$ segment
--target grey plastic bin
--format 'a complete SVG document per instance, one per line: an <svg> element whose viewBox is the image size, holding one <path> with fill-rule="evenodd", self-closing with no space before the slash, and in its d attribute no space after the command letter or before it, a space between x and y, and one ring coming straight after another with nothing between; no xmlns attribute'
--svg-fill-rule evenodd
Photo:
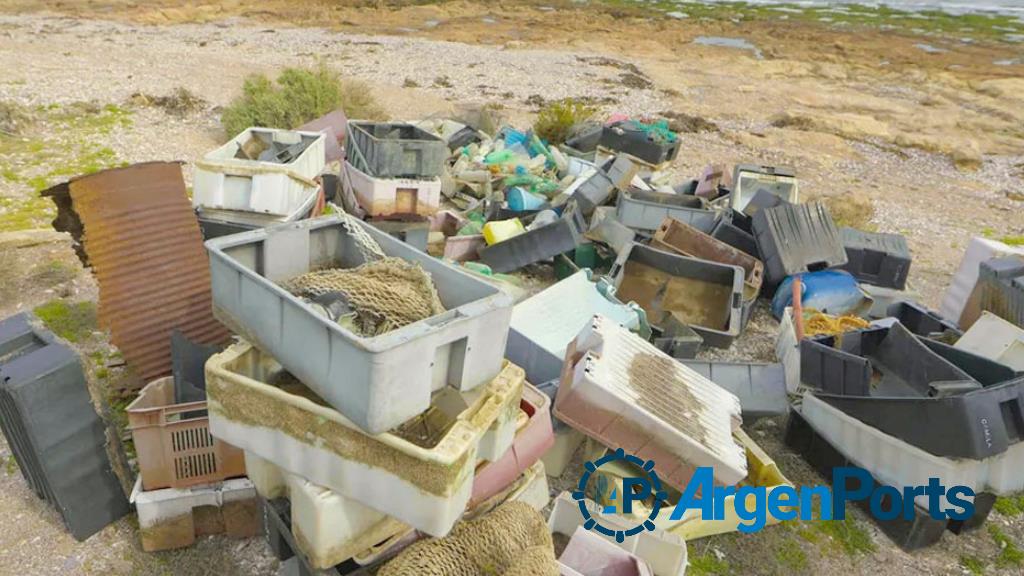
<svg viewBox="0 0 1024 576"><path fill-rule="evenodd" d="M670 217L685 223L705 233L711 233L718 219L718 214L714 211L704 209L705 203L703 199L695 196L677 195L631 190L620 194L615 217L623 224L635 230L651 233L658 229L665 218Z"/></svg>
<svg viewBox="0 0 1024 576"><path fill-rule="evenodd" d="M899 234L873 233L845 227L840 229L841 238L848 258L848 263L840 268L848 271L861 282L900 290L904 289L912 260L906 238Z"/></svg>
<svg viewBox="0 0 1024 576"><path fill-rule="evenodd" d="M445 141L411 124L399 123L383 123L350 121L349 126L352 146L356 147L371 175L380 178L408 178L427 179L439 176L443 173L444 164L450 153Z"/></svg>
<svg viewBox="0 0 1024 576"><path fill-rule="evenodd" d="M742 363L686 360L682 363L735 395L740 399L742 414L745 419L786 414L789 406L784 369L782 363Z"/></svg>
<svg viewBox="0 0 1024 576"><path fill-rule="evenodd" d="M620 300L633 301L646 310L650 324L660 328L665 317L671 312L675 312L681 321L688 323L703 339L706 346L727 348L740 332L745 272L741 267L697 259L655 249L641 244L634 243L618 256L609 273L613 280ZM642 265L657 271L659 277L627 279L626 270L629 263ZM670 291L669 281L678 281Z"/></svg>
<svg viewBox="0 0 1024 576"><path fill-rule="evenodd" d="M498 288L418 250L362 222L356 223L381 246L385 254L418 263L430 274L446 312L373 338L360 337L317 313L314 309L275 283L329 264L352 267L363 263L355 241L347 234L342 216L328 216L207 241L215 316L280 362L290 372L358 426L372 434L381 433L428 409L431 392L449 385L467 391L494 378L501 370L513 299Z"/></svg>

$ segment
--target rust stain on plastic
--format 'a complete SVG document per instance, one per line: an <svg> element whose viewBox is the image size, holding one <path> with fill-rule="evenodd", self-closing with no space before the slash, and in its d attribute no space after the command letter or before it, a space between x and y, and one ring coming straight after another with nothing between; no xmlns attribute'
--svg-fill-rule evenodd
<svg viewBox="0 0 1024 576"><path fill-rule="evenodd" d="M74 210L81 220L84 231L83 244L100 288L99 319L101 326L110 330L113 342L122 352L127 362L145 381L171 373L170 336L175 327L197 342L209 344L224 342L229 336L227 329L213 318L208 258L197 222L186 194L180 164L172 162L148 162L73 179L68 184Z"/></svg>

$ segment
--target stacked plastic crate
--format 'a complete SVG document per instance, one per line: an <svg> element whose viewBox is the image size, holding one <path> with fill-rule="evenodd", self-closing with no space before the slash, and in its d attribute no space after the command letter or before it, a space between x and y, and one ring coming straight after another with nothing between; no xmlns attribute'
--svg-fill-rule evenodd
<svg viewBox="0 0 1024 576"><path fill-rule="evenodd" d="M361 207L370 217L405 216L428 216L437 212L440 204L441 176L444 172L444 164L450 154L447 144L436 136L412 124L351 121L349 125L348 150L344 173L344 185L350 186Z"/></svg>
<svg viewBox="0 0 1024 576"><path fill-rule="evenodd" d="M287 524L294 550L310 570L326 569L346 561L374 563L421 535L444 536L460 518L510 496L525 498L540 510L547 502L546 478L537 460L552 443L549 399L527 383L523 369L503 360L512 302L500 289L420 252L363 222L337 215L209 241L215 314L246 339L207 361L206 375L212 434L244 450L248 472L278 528ZM367 261L359 246L370 239L386 255L417 264L428 273L447 312L371 337L354 334L279 286L278 282L326 265L350 269ZM289 501L284 519L282 499Z"/></svg>

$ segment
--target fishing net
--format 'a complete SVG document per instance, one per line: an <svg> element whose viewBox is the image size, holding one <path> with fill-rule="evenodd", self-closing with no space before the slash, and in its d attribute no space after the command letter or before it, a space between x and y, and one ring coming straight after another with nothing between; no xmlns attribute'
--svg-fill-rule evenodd
<svg viewBox="0 0 1024 576"><path fill-rule="evenodd" d="M399 258L382 256L357 267L348 269L332 268L311 271L281 283L284 288L297 296L313 300L330 309L339 310L333 318L358 334L367 337L376 336L443 312L445 312L429 274L418 265ZM366 237L375 245L372 238Z"/></svg>
<svg viewBox="0 0 1024 576"><path fill-rule="evenodd" d="M474 520L459 522L447 537L422 541L412 545L380 570L377 576L402 576L415 574L421 576L478 576L482 574L494 575L557 574L557 567L552 571L554 561L552 540L544 519L528 504L513 501L502 505L492 512Z"/></svg>

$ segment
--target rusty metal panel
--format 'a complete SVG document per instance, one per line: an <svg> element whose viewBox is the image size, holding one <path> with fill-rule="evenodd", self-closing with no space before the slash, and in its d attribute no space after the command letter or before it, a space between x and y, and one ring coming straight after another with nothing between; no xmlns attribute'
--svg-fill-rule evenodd
<svg viewBox="0 0 1024 576"><path fill-rule="evenodd" d="M194 341L205 344L222 343L230 336L228 330L213 318L208 259L198 224L186 194L180 164L175 162L147 162L72 179L68 184L73 207L84 228L83 245L100 288L99 321L102 327L110 330L113 342L122 352L129 365L145 382L171 373L170 336L175 328Z"/></svg>

